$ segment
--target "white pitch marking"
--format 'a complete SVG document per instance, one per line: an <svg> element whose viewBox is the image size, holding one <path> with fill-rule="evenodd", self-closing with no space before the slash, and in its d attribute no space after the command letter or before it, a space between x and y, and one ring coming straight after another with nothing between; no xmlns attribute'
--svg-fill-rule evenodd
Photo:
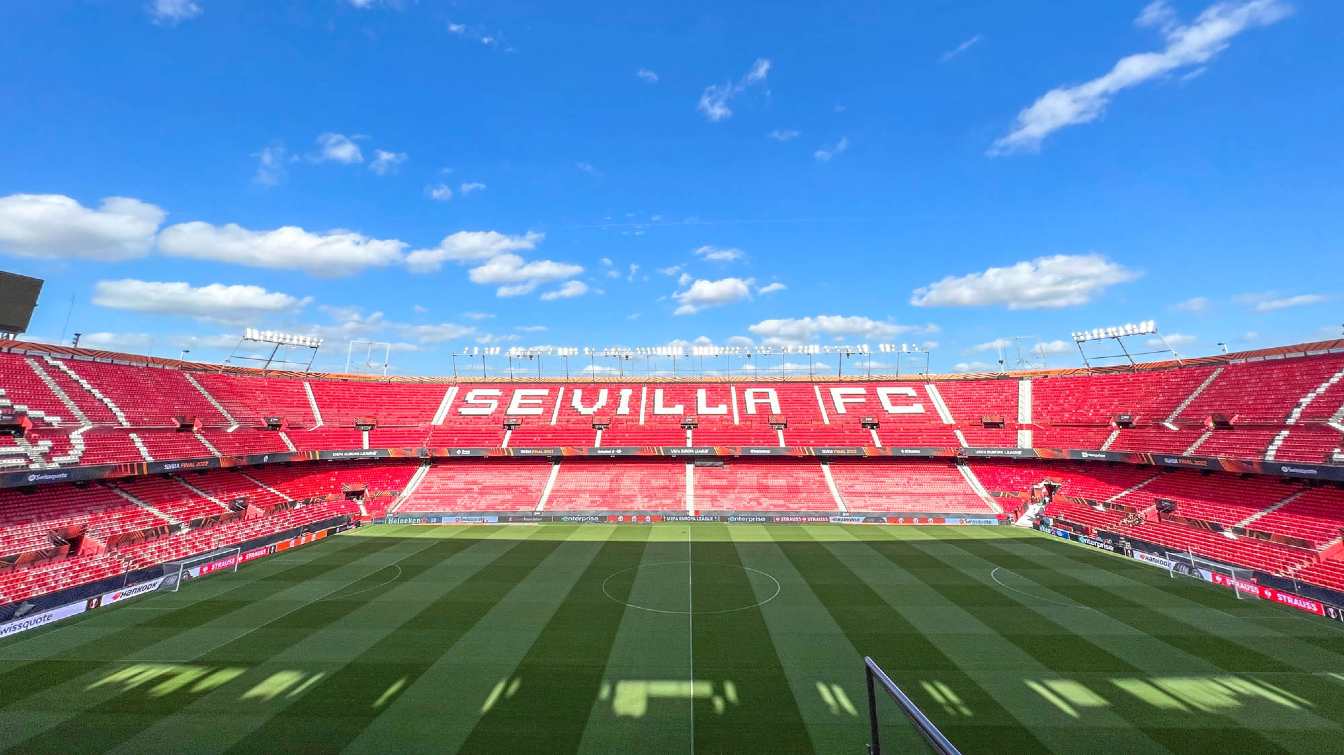
<svg viewBox="0 0 1344 755"><path fill-rule="evenodd" d="M692 548L692 529L688 524L687 529L688 557L687 561L688 571L688 608L687 612L688 624L689 670L690 689L694 689L695 684L693 638L693 571ZM695 700L694 695L689 695L690 723L690 736L689 740L690 752L694 754L694 740L695 736L694 729L695 722L694 711Z"/></svg>
<svg viewBox="0 0 1344 755"><path fill-rule="evenodd" d="M1026 596L1055 605L1064 607L1079 608L1092 611L1096 611L1096 609L1073 602L1063 602L1036 595L1011 586L1004 583L997 578L997 573L1002 567L996 566L991 570L990 575L993 580L1002 587Z"/></svg>

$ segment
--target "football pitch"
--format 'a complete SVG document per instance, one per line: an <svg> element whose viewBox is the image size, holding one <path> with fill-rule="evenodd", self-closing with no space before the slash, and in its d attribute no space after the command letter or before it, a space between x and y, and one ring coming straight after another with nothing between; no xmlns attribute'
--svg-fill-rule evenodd
<svg viewBox="0 0 1344 755"><path fill-rule="evenodd" d="M1112 555L1016 528L733 525L584 525L459 527L372 526L193 583L0 642L0 749L17 751L216 752L863 752L868 735L862 656L872 655L963 752L1337 752L1344 748L1344 629ZM919 743L892 703L882 702L884 752L915 752Z"/></svg>

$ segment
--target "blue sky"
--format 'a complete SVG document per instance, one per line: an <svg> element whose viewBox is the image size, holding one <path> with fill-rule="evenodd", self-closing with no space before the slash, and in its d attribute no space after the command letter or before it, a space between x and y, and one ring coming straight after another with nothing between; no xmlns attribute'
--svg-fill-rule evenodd
<svg viewBox="0 0 1344 755"><path fill-rule="evenodd" d="M1154 319L1183 355L1339 336L1344 224L1341 139L1344 6L1316 1L909 4L857 3L841 12L826 4L620 3L579 6L512 2L163 0L7 2L0 11L0 267L48 281L29 335L49 341L83 331L86 345L219 360L245 325L325 336L319 367L342 368L350 337L393 343L395 372L448 373L451 353L467 346L656 346L678 341L736 345L903 343L929 346L934 371L992 369L1002 338L1042 344L1048 366L1077 365L1071 330Z"/></svg>

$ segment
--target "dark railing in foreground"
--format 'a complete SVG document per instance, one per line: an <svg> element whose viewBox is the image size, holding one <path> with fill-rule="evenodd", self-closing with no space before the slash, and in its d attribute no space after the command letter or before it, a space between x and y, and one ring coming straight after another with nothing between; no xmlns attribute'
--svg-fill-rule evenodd
<svg viewBox="0 0 1344 755"><path fill-rule="evenodd" d="M945 755L961 755L959 751L925 715L921 710L888 676L872 658L865 656L864 660L870 725L870 741L868 751L872 755L881 755L879 723L877 712L877 699L874 683L875 678L895 702L935 752Z"/></svg>

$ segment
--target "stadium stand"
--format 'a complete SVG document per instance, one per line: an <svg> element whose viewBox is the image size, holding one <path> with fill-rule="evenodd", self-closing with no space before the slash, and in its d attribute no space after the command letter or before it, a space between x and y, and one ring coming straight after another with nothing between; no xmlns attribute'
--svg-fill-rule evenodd
<svg viewBox="0 0 1344 755"><path fill-rule="evenodd" d="M1249 462L1344 464L1344 353L1306 346L1120 371L1069 371L904 380L606 382L373 380L229 370L11 342L0 354L0 414L25 415L33 424L22 436L0 436L0 473L292 452L397 448L505 448L695 446L1083 449L1229 458ZM1044 513L1086 528L1099 528L1343 590L1344 489L1339 486L1223 472L1163 471L1154 466L1057 460L969 460L878 458L730 458L698 466L686 459L558 457L551 459L434 460L413 494L399 498L422 465L418 459L284 464L0 490L0 601L31 595L331 516L378 517L395 505L397 512L665 511L708 510L996 514L1024 510L1033 484L1053 481L1059 489ZM1174 514L1158 515L1158 502L1172 502Z"/></svg>
<svg viewBox="0 0 1344 755"><path fill-rule="evenodd" d="M607 510L648 511L686 511L686 475L684 462L616 459L610 460L585 460L566 460L559 464L559 469L545 506L547 511L590 511Z"/></svg>
<svg viewBox="0 0 1344 755"><path fill-rule="evenodd" d="M256 537L341 516L370 516L369 508L383 510L404 488L418 464L398 462L372 464L356 462L331 465L260 467L243 472L216 471L180 476L137 477L99 483L0 490L0 605L241 542Z"/></svg>
<svg viewBox="0 0 1344 755"><path fill-rule="evenodd" d="M840 496L849 511L945 513L998 513L969 486L967 480L951 462L935 460L881 460L837 459L829 462L830 472Z"/></svg>
<svg viewBox="0 0 1344 755"><path fill-rule="evenodd" d="M537 507L552 470L552 464L544 459L524 460L503 459L486 461L448 460L432 465L413 495L396 509L398 514L442 512L511 511L531 511Z"/></svg>
<svg viewBox="0 0 1344 755"><path fill-rule="evenodd" d="M693 473L695 508L702 511L723 510L748 511L838 511L839 507L827 484L821 464L814 460L787 460L782 462L760 459L734 459L720 465L694 466Z"/></svg>

